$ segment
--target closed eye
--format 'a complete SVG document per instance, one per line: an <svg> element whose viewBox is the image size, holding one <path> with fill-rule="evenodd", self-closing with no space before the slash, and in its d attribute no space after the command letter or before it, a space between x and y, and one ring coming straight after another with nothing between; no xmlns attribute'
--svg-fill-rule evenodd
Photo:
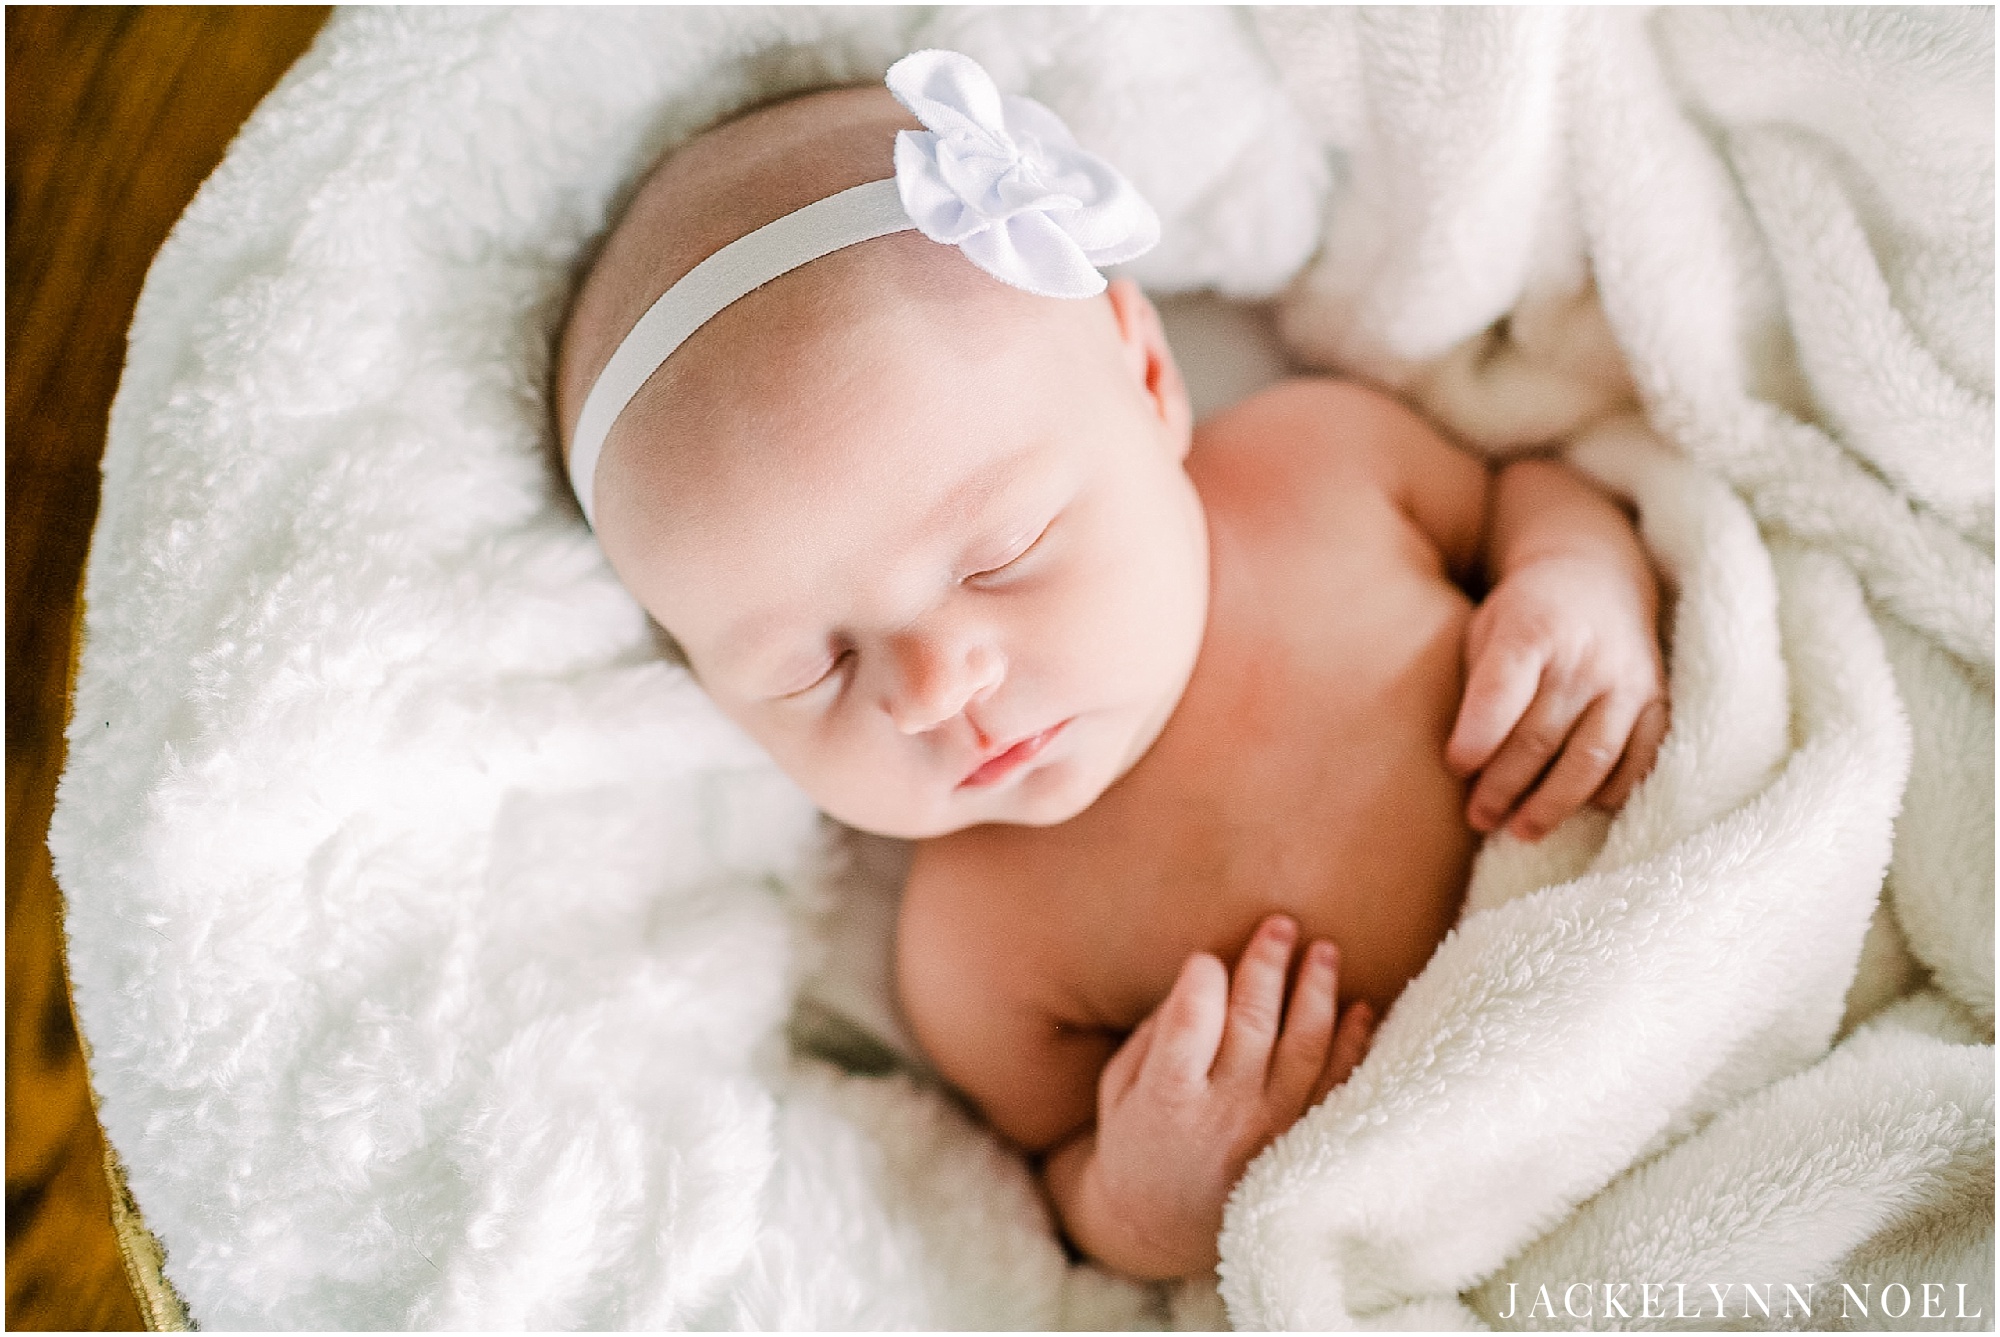
<svg viewBox="0 0 2000 1337"><path fill-rule="evenodd" d="M973 572L964 577L961 583L993 584L1019 566L1032 553L1036 550L1053 527L1054 521L1053 517L1040 530L1003 561Z"/></svg>
<svg viewBox="0 0 2000 1337"><path fill-rule="evenodd" d="M802 700L811 696L822 688L837 682L853 659L854 651L850 648L841 651L830 658L820 673L810 682L799 688L779 694L776 699L788 701Z"/></svg>

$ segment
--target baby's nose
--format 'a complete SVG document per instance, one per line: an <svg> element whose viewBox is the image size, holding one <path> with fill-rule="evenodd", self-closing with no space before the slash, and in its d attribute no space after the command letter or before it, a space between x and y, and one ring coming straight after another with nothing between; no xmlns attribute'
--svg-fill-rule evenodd
<svg viewBox="0 0 2000 1337"><path fill-rule="evenodd" d="M911 735L927 732L960 715L968 706L990 694L1004 676L1004 659L996 647L978 640L954 643L937 637L918 634L897 638L890 651L896 673L884 708L900 732Z"/></svg>

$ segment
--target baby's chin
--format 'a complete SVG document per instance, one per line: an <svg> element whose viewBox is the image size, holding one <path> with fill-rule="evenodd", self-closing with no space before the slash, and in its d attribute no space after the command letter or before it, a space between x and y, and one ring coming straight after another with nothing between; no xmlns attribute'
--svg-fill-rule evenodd
<svg viewBox="0 0 2000 1337"><path fill-rule="evenodd" d="M1084 790L1069 787L1036 794L1011 796L1011 800L1000 805L1000 811L988 816L973 817L956 822L950 829L954 831L988 823L1037 827L1055 826L1068 821L1084 812L1106 788L1102 785Z"/></svg>

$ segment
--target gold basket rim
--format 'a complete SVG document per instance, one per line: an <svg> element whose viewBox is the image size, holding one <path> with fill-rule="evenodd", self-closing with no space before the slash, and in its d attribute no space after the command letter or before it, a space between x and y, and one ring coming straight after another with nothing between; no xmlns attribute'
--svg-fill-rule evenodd
<svg viewBox="0 0 2000 1337"><path fill-rule="evenodd" d="M111 1221L128 1282L149 1331L192 1331L198 1326L190 1318L185 1303L164 1272L165 1250L146 1223L129 1186L122 1162L106 1133L103 1137L103 1170L110 1193ZM66 962L63 975L65 998L84 1061L85 1080L93 1115L101 1132L103 1127L97 1092L90 1078L90 1044L77 1015ZM64 697L72 706L83 641L84 609L83 582L80 578L72 619L70 655ZM67 956L67 937L64 933L64 952Z"/></svg>

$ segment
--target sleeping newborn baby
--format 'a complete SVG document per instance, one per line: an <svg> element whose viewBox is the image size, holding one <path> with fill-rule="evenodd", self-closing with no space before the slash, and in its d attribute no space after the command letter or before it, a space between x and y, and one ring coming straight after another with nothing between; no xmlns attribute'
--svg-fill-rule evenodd
<svg viewBox="0 0 2000 1337"><path fill-rule="evenodd" d="M861 829L917 840L897 942L900 1000L925 1053L1001 1133L1035 1156L1068 1237L1086 1254L1135 1277L1173 1277L1212 1268L1225 1198L1250 1159L1352 1070L1380 1016L1456 919L1477 834L1502 828L1535 839L1586 803L1615 809L1650 767L1666 723L1653 575L1624 513L1560 464L1524 459L1494 473L1381 393L1328 379L1292 379L1197 425L1157 316L1134 284L1096 272L1152 243L1158 224L1142 199L1037 104L1002 96L966 57L923 51L891 70L890 87L816 92L753 111L687 143L646 179L584 280L562 339L556 412L578 495L618 576L678 643L701 686L830 814Z"/></svg>

